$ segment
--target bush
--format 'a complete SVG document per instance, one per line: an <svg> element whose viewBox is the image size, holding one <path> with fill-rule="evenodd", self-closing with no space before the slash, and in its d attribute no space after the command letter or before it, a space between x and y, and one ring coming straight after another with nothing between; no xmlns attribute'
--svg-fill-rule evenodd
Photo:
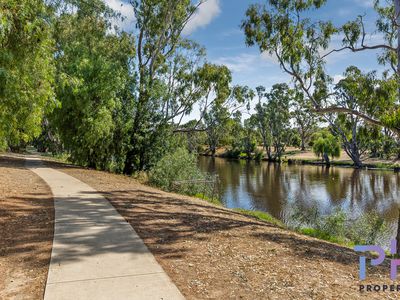
<svg viewBox="0 0 400 300"><path fill-rule="evenodd" d="M314 206L308 209L296 207L294 207L291 214L284 217L287 227L307 235L337 243L346 244L374 244L378 242L378 237L384 234L387 228L383 218L376 213L367 213L363 215L355 220L350 219L348 215L343 211L339 209L335 210L331 215L321 215L317 208Z"/></svg>
<svg viewBox="0 0 400 300"><path fill-rule="evenodd" d="M263 152L258 150L256 150L254 154L254 160L257 161L261 161L263 157Z"/></svg>
<svg viewBox="0 0 400 300"><path fill-rule="evenodd" d="M363 215L352 222L354 225L350 227L348 233L348 237L356 244L375 244L379 236L383 233L388 230L387 226L385 223L383 218L379 216L376 212L372 212Z"/></svg>
<svg viewBox="0 0 400 300"><path fill-rule="evenodd" d="M238 159L241 153L241 151L235 148L236 149L231 149L227 151L225 156L227 157L225 158Z"/></svg>
<svg viewBox="0 0 400 300"><path fill-rule="evenodd" d="M149 174L149 183L166 191L171 191L189 195L204 194L208 194L209 187L203 183L189 182L176 183L180 181L185 181L202 180L206 179L210 176L200 171L197 165L197 156L189 153L185 148L178 148L175 152L167 154L160 160L156 164Z"/></svg>

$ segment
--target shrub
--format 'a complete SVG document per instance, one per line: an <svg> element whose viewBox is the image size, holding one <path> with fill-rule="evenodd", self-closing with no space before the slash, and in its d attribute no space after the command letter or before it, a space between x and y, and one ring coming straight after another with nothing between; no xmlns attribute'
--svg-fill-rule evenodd
<svg viewBox="0 0 400 300"><path fill-rule="evenodd" d="M172 191L189 195L193 195L201 193L206 194L209 188L204 183L192 182L196 180L204 180L210 176L200 171L197 165L197 158L195 154L190 154L185 148L178 148L175 152L167 154L159 160L149 174L149 183L158 187L166 191ZM190 182L181 182L183 181L192 181Z"/></svg>
<svg viewBox="0 0 400 300"><path fill-rule="evenodd" d="M350 227L347 234L350 239L356 244L376 244L378 237L388 229L386 223L385 225L384 219L375 212L371 212L363 215L355 220L353 222L353 226Z"/></svg>
<svg viewBox="0 0 400 300"><path fill-rule="evenodd" d="M292 229L307 235L337 243L346 244L374 244L378 242L378 237L386 233L387 227L383 218L376 213L366 213L355 220L351 219L343 210L337 209L332 214L326 215L321 215L317 208L314 206L310 208L304 208L294 207L289 215L284 216L285 224Z"/></svg>
<svg viewBox="0 0 400 300"><path fill-rule="evenodd" d="M263 157L263 152L258 150L256 150L254 154L254 160L257 161L261 161Z"/></svg>
<svg viewBox="0 0 400 300"><path fill-rule="evenodd" d="M325 130L326 131L321 131L315 134L314 135L313 140L313 144L312 148L314 153L319 157L322 156L326 163L330 164L329 157L335 158L333 157L340 157L341 148L338 139L329 132Z"/></svg>
<svg viewBox="0 0 400 300"><path fill-rule="evenodd" d="M241 152L239 151L241 150L235 149L231 149L227 151L225 155L226 158L237 159L238 159Z"/></svg>

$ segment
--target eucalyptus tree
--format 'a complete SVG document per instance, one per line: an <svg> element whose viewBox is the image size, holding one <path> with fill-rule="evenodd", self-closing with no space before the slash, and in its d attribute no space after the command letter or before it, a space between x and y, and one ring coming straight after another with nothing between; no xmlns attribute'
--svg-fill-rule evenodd
<svg viewBox="0 0 400 300"><path fill-rule="evenodd" d="M290 113L289 109L293 94L293 91L289 88L287 84L275 84L272 88L270 92L266 94L267 101L267 107L266 109L269 127L272 143L274 150L273 160L281 161L281 157L290 138Z"/></svg>
<svg viewBox="0 0 400 300"><path fill-rule="evenodd" d="M129 130L129 146L124 165L124 173L129 174L136 170L142 170L150 167L162 154L162 148L166 141L162 139L169 125L169 121L174 119L174 114L169 109L173 107L179 109L181 103L170 103L171 99L175 101L174 97L167 97L176 93L173 80L180 70L179 51L190 50L189 42L181 36L184 28L198 6L192 4L190 0L169 1L165 0L132 0L136 21L136 47L137 53L136 58L137 64L135 70L137 82L134 92L136 101L132 113L132 121ZM187 101L184 96L179 101ZM188 62L183 62L186 68Z"/></svg>
<svg viewBox="0 0 400 300"><path fill-rule="evenodd" d="M206 131L209 148L214 157L217 147L221 145L221 141L226 139L229 134L230 125L232 120L230 119L233 114L236 118L236 120L240 120L240 109L247 108L254 96L253 90L246 86L231 85L232 78L230 70L225 66L221 66L210 64L206 64L202 71L202 76L205 90L207 95L200 104L201 110L201 114L197 124L191 129L198 130L202 130ZM201 123L204 123L202 128L200 127Z"/></svg>
<svg viewBox="0 0 400 300"><path fill-rule="evenodd" d="M340 107L351 110L355 110L374 117L383 114L386 105L380 106L375 104L379 96L376 89L380 89L381 82L377 81L375 72L370 72L364 75L357 67L349 67L344 74L345 78L341 80L335 87L335 101ZM335 128L340 130L343 147L347 154L353 161L356 166L362 166L362 157L369 148L370 130L365 130L369 124L364 121L360 116L351 114L347 115L339 113L335 121ZM392 101L386 97L380 101L382 103Z"/></svg>
<svg viewBox="0 0 400 300"><path fill-rule="evenodd" d="M257 121L256 124L259 132L262 137L264 148L266 150L267 156L270 161L280 161L286 146L290 139L290 123L291 115L289 110L294 91L289 88L287 84L284 83L280 84L275 84L269 92L263 92L263 97L265 97L265 101L260 101L256 104L254 117ZM259 98L260 100L260 93L263 89L259 87L258 90Z"/></svg>
<svg viewBox="0 0 400 300"><path fill-rule="evenodd" d="M244 119L243 130L242 128L243 135L241 138L241 150L245 153L246 153L247 158L250 159L251 158L253 153L257 150L257 140L256 119L251 117L245 120Z"/></svg>
<svg viewBox="0 0 400 300"><path fill-rule="evenodd" d="M53 53L54 43L52 38L51 17L50 8L41 0L24 1L10 0L3 0L0 4L0 148L7 145L13 149L18 148L20 144L28 142L40 134L43 115L54 107L55 101L53 90L54 74Z"/></svg>
<svg viewBox="0 0 400 300"><path fill-rule="evenodd" d="M296 129L300 137L300 145L301 151L306 151L306 145L310 140L310 139L313 134L317 129L318 119L317 115L312 111L312 107L308 104L305 98L303 92L297 91L291 104L291 115L295 123Z"/></svg>
<svg viewBox="0 0 400 300"><path fill-rule="evenodd" d="M268 128L268 117L266 109L266 105L262 105L266 95L266 88L263 86L257 86L256 89L258 99L258 103L256 104L255 109L254 117L257 121L257 128L262 139L263 148L266 152L268 160L272 160L271 136L270 131Z"/></svg>
<svg viewBox="0 0 400 300"><path fill-rule="evenodd" d="M57 98L61 103L49 117L52 123L56 126L66 150L70 152L73 161L90 167L120 171L126 151L127 137L127 126L132 121L128 117L133 105L134 96L131 92L135 85L131 73L131 68L135 53L132 36L125 33L112 32L111 18L115 15L101 0L95 0L89 5L84 1L63 1L55 25L56 50L55 55L57 69L56 80L56 92Z"/></svg>
<svg viewBox="0 0 400 300"><path fill-rule="evenodd" d="M207 112L204 117L204 122L206 127L207 141L208 146L212 156L214 157L216 153L217 148L223 144L222 141L224 137L226 137L229 132L228 129L228 124L230 115L228 109L225 107L220 105L216 105L211 107Z"/></svg>
<svg viewBox="0 0 400 300"><path fill-rule="evenodd" d="M346 144L346 133L334 124L338 113L356 116L373 125L386 126L399 134L400 130L399 106L397 102L399 69L395 66L398 62L398 32L399 0L394 0L389 6L380 6L380 1L375 1L375 8L379 16L377 23L377 31L382 34L385 44L369 45L365 43L366 35L363 17L359 16L356 20L347 22L343 26L335 27L331 21L314 21L305 16L310 10L319 8L325 4L326 0L308 1L279 1L267 0L264 5L251 5L246 13L246 19L241 24L246 36L246 42L248 46L257 45L261 52L266 52L276 57L282 69L293 77L298 88L302 90L315 111L323 115L324 120L328 122L337 135L341 137ZM375 104L383 109L380 115L371 115L366 111L360 111L342 106L334 101L333 80L325 71L326 58L333 53L347 50L355 52L371 50L381 49L381 54L378 58L379 62L390 67L384 76L381 87L377 89ZM333 50L329 50L331 40L334 35L343 35L342 47ZM359 166L357 159L354 163Z"/></svg>

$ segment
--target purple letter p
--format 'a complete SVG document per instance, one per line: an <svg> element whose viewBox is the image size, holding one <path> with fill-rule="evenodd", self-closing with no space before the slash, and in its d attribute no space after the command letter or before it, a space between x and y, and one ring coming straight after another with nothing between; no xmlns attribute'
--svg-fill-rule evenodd
<svg viewBox="0 0 400 300"><path fill-rule="evenodd" d="M378 253L378 257L375 259L371 259L371 265L374 266L381 264L384 261L385 257L385 253L383 249L381 247L372 245L366 245L364 246L355 246L354 249L355 251L360 252L373 251ZM360 280L364 280L366 277L366 256L360 256L359 259L360 268L359 271L359 276Z"/></svg>

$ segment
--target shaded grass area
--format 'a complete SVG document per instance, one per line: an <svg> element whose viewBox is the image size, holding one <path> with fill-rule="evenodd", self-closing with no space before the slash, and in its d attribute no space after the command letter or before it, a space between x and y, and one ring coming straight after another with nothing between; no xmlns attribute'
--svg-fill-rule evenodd
<svg viewBox="0 0 400 300"><path fill-rule="evenodd" d="M212 197L210 197L202 193L198 193L193 196L200 199L207 201L209 203L219 206L223 206L223 204L219 199Z"/></svg>

